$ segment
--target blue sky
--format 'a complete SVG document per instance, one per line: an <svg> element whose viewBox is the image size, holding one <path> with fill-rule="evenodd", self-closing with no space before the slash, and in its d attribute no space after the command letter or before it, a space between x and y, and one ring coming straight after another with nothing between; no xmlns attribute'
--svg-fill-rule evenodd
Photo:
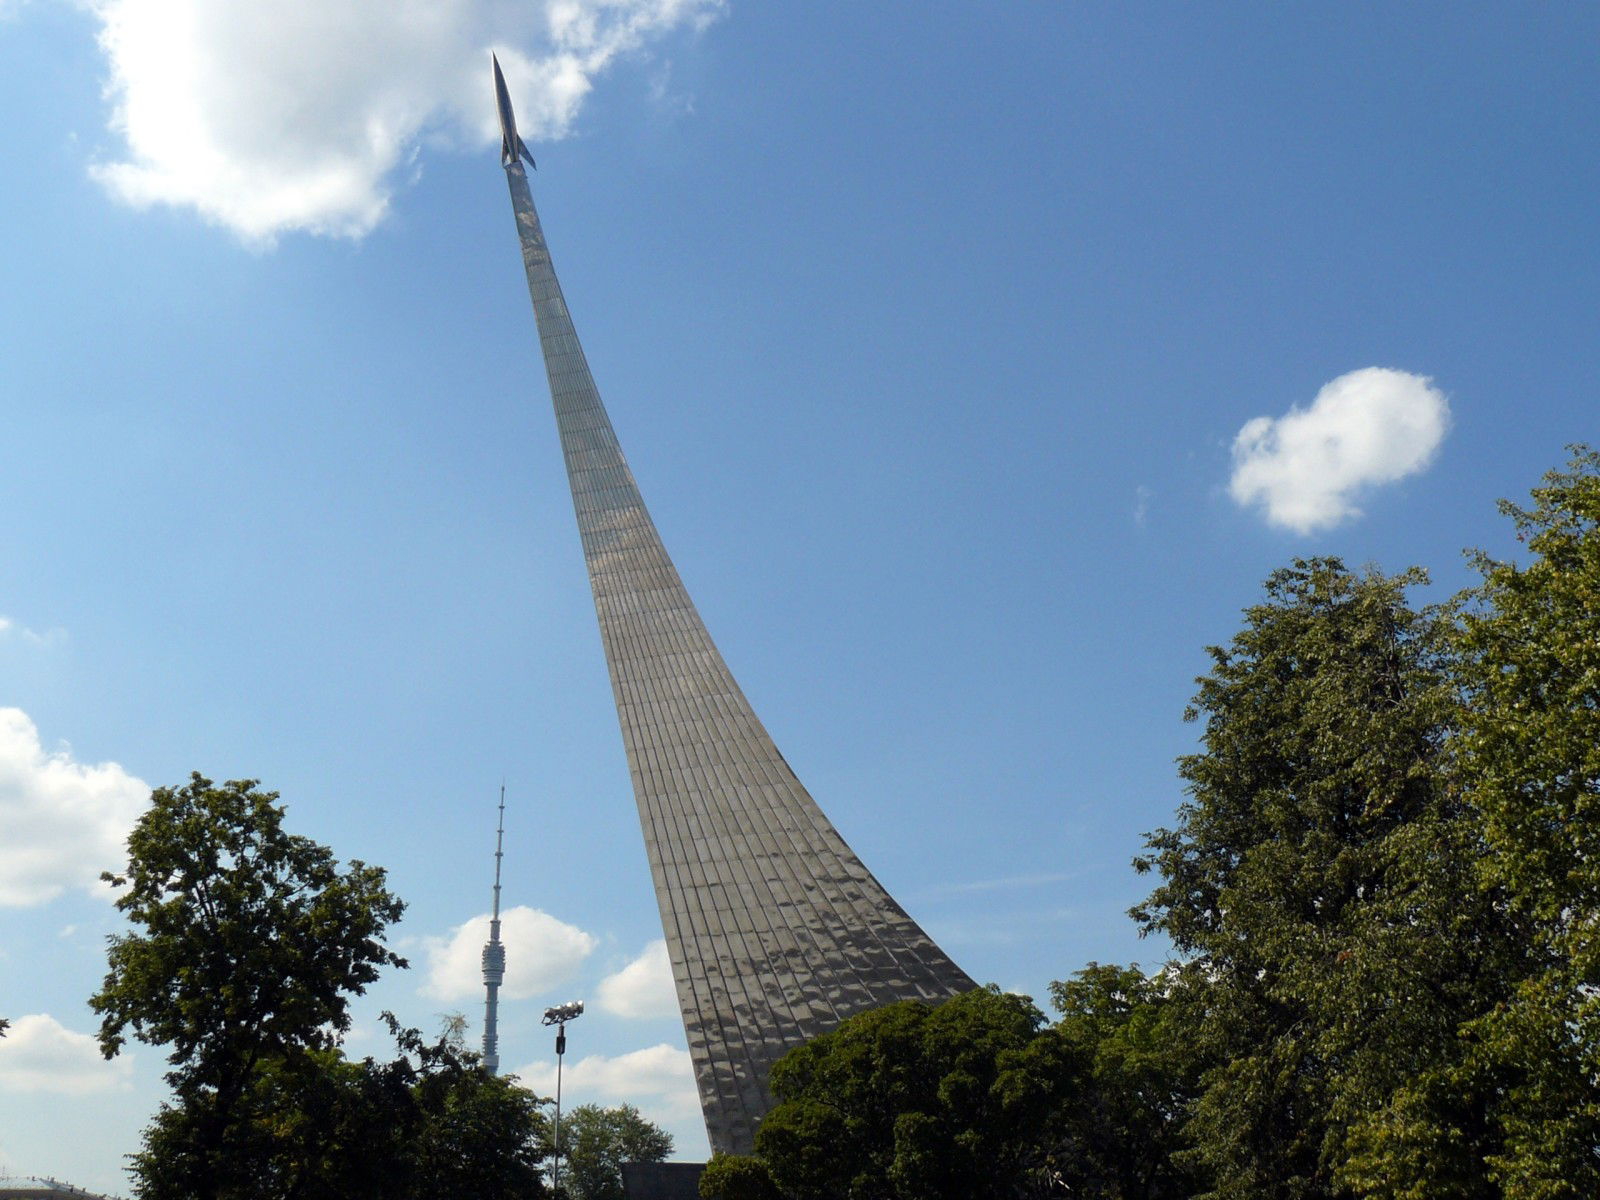
<svg viewBox="0 0 1600 1200"><path fill-rule="evenodd" d="M0 222L0 620L0 1011L19 1023L0 1045L0 1173L52 1174L111 1191L160 1093L161 1053L141 1045L106 1067L85 1042L114 913L92 886L149 787L204 774L255 777L283 793L294 829L385 868L410 908L395 937L413 963L362 1001L352 1053L382 1053L378 1010L430 1028L446 1010L481 1017L472 919L487 911L497 788L508 786L506 900L519 914L501 1057L541 1087L553 1052L536 1014L581 995L591 1010L570 1033L567 1100L636 1103L676 1132L682 1157L705 1154L676 1017L662 1005L660 935L492 131L488 49L498 48L540 168L532 183L581 337L655 519L723 652L791 763L869 866L972 975L1033 994L1091 960L1159 962L1124 914L1146 891L1128 861L1182 799L1171 761L1194 744L1181 715L1209 643L1228 639L1266 574L1297 554L1432 569L1438 596L1468 582L1462 548L1513 549L1495 499L1520 496L1596 427L1598 14L1585 6L1202 6L746 4L738 0L465 0L415 7L298 0L240 15L220 0L0 0Z"/></svg>

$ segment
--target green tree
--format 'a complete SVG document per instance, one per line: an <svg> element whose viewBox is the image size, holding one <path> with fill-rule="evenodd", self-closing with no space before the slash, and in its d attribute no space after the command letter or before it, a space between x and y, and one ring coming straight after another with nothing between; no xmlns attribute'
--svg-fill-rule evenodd
<svg viewBox="0 0 1600 1200"><path fill-rule="evenodd" d="M933 1200L1011 1195L1034 1179L1049 1151L1042 1138L1062 1075L1051 1056L1055 1045L1039 1036L1044 1016L1025 998L981 989L933 1006L914 1001L896 1003L852 1017L835 1030L789 1052L772 1068L771 1087L781 1102L762 1120L755 1146L779 1191L798 1200Z"/></svg>
<svg viewBox="0 0 1600 1200"><path fill-rule="evenodd" d="M1138 968L1091 963L1068 980L1051 984L1052 1003L1062 1015L1050 1034L1063 1042L1073 1075L1057 1117L1059 1142L1053 1165L1070 1195L1088 1200L1179 1200L1202 1191L1201 1177L1180 1152L1188 1148L1184 1128L1199 1090L1200 1064L1169 1001L1171 983L1164 976L1148 977Z"/></svg>
<svg viewBox="0 0 1600 1200"><path fill-rule="evenodd" d="M204 1093L182 1102L164 1104L146 1131L142 1148L130 1161L135 1193L143 1200L182 1200L212 1189L222 1196L311 1200L387 1200L410 1195L411 1155L423 1128L407 1071L393 1066L347 1060L335 1050L306 1051L290 1060L274 1058L259 1063L249 1086L234 1104L229 1119L226 1163L222 1170L206 1146L203 1133L214 1122L215 1095Z"/></svg>
<svg viewBox="0 0 1600 1200"><path fill-rule="evenodd" d="M528 1200L545 1195L540 1167L550 1133L537 1097L508 1078L492 1076L447 1033L434 1045L388 1018L402 1052L390 1062L347 1060L334 1048L263 1060L233 1111L228 1161L218 1194L255 1200L432 1200L440 1196L470 1196L478 1200ZM210 1119L202 1101L163 1105L131 1167L140 1200L182 1200L217 1182L217 1165L201 1151L196 1133Z"/></svg>
<svg viewBox="0 0 1600 1200"><path fill-rule="evenodd" d="M405 964L380 941L387 926L400 917L404 905L386 889L384 871L355 861L342 871L328 848L285 831L277 796L246 780L217 785L195 773L186 787L157 789L128 840L129 863L122 875L105 877L122 892L115 904L138 931L110 938L108 975L90 1005L101 1016L100 1045L107 1058L117 1054L128 1036L168 1048L169 1080L183 1120L156 1127L161 1142L183 1165L188 1196L255 1195L260 1181L247 1177L248 1096L269 1068L297 1080L304 1056L333 1048L349 1024L348 1003L387 966Z"/></svg>
<svg viewBox="0 0 1600 1200"><path fill-rule="evenodd" d="M417 1131L402 1157L409 1167L410 1191L400 1194L420 1200L462 1195L479 1200L528 1200L546 1195L541 1168L550 1139L550 1129L541 1108L545 1102L511 1078L489 1074L477 1056L463 1049L460 1021L450 1021L438 1042L427 1046L414 1030L401 1030L391 1016L389 1022L405 1055L388 1069L402 1070L409 1081Z"/></svg>
<svg viewBox="0 0 1600 1200"><path fill-rule="evenodd" d="M1479 1023L1473 1031L1482 1041L1481 1060L1505 1098L1498 1117L1507 1143L1493 1163L1509 1199L1543 1200L1600 1195L1600 929L1600 515L1600 453L1575 446L1569 466L1547 475L1527 508L1501 503L1533 557L1524 565L1477 556L1483 580L1463 621L1463 677L1469 702L1460 757L1493 852L1483 859L1485 881L1529 924L1534 957L1514 997Z"/></svg>
<svg viewBox="0 0 1600 1200"><path fill-rule="evenodd" d="M635 1106L603 1107L591 1104L577 1107L563 1117L561 1125L562 1189L576 1200L623 1200L622 1163L663 1161L673 1150L672 1136L642 1116Z"/></svg>
<svg viewBox="0 0 1600 1200"><path fill-rule="evenodd" d="M1516 969L1518 940L1494 895L1477 888L1472 871L1483 850L1479 821L1454 782L1449 760L1460 713L1452 669L1451 612L1407 606L1406 590L1426 582L1422 572L1353 574L1336 559L1318 559L1277 571L1230 646L1211 648L1213 663L1187 715L1203 721L1202 751L1179 760L1189 796L1174 829L1156 831L1138 868L1158 872L1162 881L1135 915L1147 932L1165 932L1185 958L1173 976L1172 1010L1207 1069L1188 1126L1196 1161L1214 1171L1216 1198L1296 1200L1345 1195L1492 1197L1485 1161L1496 1148L1486 1117L1487 1095L1460 1095L1440 1083L1463 1058L1462 1024L1503 996ZM1392 1145L1383 1174L1371 1169L1374 1140Z"/></svg>
<svg viewBox="0 0 1600 1200"><path fill-rule="evenodd" d="M702 1200L782 1200L782 1196L772 1181L764 1162L756 1156L739 1156L715 1151L700 1177L697 1190Z"/></svg>

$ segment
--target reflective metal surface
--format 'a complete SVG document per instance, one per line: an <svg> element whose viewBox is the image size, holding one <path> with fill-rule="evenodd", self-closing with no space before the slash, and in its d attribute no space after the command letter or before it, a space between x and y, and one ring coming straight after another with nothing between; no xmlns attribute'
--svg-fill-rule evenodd
<svg viewBox="0 0 1600 1200"><path fill-rule="evenodd" d="M598 395L557 281L522 166L513 160L507 171L552 396L631 775L711 1148L748 1154L758 1122L773 1103L766 1083L771 1064L786 1051L864 1009L902 999L939 1000L975 986L883 889L838 834L793 774L744 697L707 632L652 524Z"/></svg>

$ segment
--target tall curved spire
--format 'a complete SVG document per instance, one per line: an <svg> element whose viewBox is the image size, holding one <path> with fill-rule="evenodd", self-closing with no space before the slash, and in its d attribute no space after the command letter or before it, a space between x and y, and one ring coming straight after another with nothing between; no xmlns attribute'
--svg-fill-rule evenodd
<svg viewBox="0 0 1600 1200"><path fill-rule="evenodd" d="M773 1104L767 1076L777 1058L857 1012L902 999L940 1000L975 986L877 882L809 796L754 713L708 633L653 525L599 395L560 289L520 157L508 156L505 166L575 510L682 1016L712 1149L749 1154L758 1122Z"/></svg>

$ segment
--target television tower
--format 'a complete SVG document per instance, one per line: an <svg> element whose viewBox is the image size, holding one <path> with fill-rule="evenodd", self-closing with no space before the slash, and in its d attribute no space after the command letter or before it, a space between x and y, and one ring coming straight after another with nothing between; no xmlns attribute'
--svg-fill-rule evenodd
<svg viewBox="0 0 1600 1200"><path fill-rule="evenodd" d="M501 866L503 854L504 798L505 787L501 784L495 856L495 874L493 892L493 902L489 939L483 949L481 957L483 979L486 990L486 1001L482 1055L485 1068L492 1075L498 1074L498 1034L497 1029L498 991L503 981L506 961L505 949L500 940L500 926Z"/></svg>

